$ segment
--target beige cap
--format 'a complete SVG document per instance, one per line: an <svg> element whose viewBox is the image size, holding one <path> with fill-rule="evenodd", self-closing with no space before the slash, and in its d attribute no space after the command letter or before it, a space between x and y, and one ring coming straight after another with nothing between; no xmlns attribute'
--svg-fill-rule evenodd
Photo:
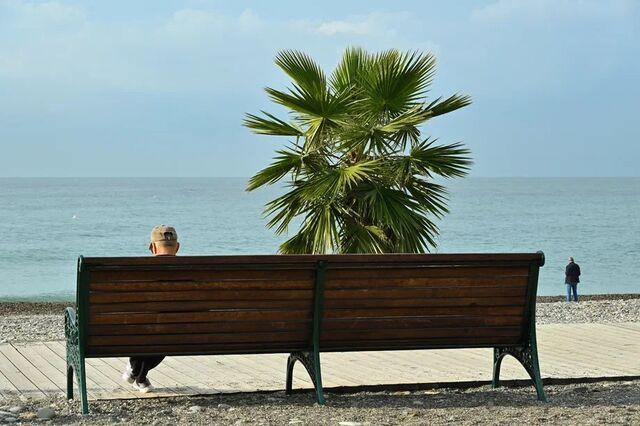
<svg viewBox="0 0 640 426"><path fill-rule="evenodd" d="M150 243L149 247L150 249L153 243L158 243L169 246L173 246L177 245L178 241L178 236L176 231L173 227L166 225L162 224L157 226L152 229L150 236Z"/></svg>

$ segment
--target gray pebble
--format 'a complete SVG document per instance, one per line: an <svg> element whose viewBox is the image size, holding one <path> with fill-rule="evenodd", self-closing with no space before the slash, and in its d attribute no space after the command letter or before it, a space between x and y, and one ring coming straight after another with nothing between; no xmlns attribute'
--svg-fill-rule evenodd
<svg viewBox="0 0 640 426"><path fill-rule="evenodd" d="M24 407L20 406L14 406L10 408L9 407L8 411L15 414L23 410Z"/></svg>
<svg viewBox="0 0 640 426"><path fill-rule="evenodd" d="M50 419L54 417L55 416L55 412L52 408L48 407L44 407L37 410L37 417L40 419Z"/></svg>
<svg viewBox="0 0 640 426"><path fill-rule="evenodd" d="M6 417L2 420L5 422L10 423L14 423L18 422L18 419L14 417Z"/></svg>
<svg viewBox="0 0 640 426"><path fill-rule="evenodd" d="M188 408L189 411L194 413L202 411L202 407L197 405L194 405Z"/></svg>

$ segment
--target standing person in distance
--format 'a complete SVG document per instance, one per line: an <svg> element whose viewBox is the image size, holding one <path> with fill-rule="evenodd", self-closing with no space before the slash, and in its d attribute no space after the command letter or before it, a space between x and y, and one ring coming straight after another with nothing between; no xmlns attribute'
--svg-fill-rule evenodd
<svg viewBox="0 0 640 426"><path fill-rule="evenodd" d="M571 302L571 295L573 292L573 301L578 302L577 286L580 281L579 277L581 273L579 265L574 262L574 257L569 257L569 262L565 269L565 281L567 292L567 302Z"/></svg>
<svg viewBox="0 0 640 426"><path fill-rule="evenodd" d="M125 380L132 384L134 388L140 392L145 393L152 391L153 387L147 377L148 372L159 365L165 356L134 356L130 358L122 377ZM176 230L173 227L165 225L158 225L152 229L150 239L149 249L154 256L176 256L180 246Z"/></svg>

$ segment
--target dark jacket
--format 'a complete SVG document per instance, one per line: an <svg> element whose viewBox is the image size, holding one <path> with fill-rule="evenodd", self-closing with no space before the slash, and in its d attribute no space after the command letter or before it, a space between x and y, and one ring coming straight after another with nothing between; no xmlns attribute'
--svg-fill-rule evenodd
<svg viewBox="0 0 640 426"><path fill-rule="evenodd" d="M571 262L566 266L565 273L566 277L565 279L565 283L568 284L573 284L578 283L580 282L579 278L580 274L581 274L579 265L573 262Z"/></svg>

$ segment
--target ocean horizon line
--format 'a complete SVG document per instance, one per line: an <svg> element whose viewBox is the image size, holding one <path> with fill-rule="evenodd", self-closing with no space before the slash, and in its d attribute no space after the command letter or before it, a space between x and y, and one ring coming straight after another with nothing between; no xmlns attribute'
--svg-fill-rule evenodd
<svg viewBox="0 0 640 426"><path fill-rule="evenodd" d="M0 176L0 179L73 179L250 179L252 176ZM513 176L467 176L460 179L635 179L640 178L640 175L597 176L525 176L511 175Z"/></svg>

